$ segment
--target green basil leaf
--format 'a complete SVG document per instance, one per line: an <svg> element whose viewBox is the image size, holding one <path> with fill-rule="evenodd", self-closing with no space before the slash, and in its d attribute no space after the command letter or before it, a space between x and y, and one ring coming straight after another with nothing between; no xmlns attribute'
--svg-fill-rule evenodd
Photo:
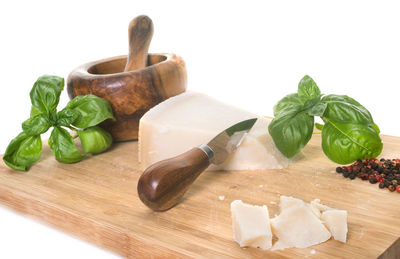
<svg viewBox="0 0 400 259"><path fill-rule="evenodd" d="M306 75L301 80L298 85L298 95L300 99L304 102L307 100L315 98L319 98L321 97L321 93L319 88L312 78L310 76Z"/></svg>
<svg viewBox="0 0 400 259"><path fill-rule="evenodd" d="M324 113L327 106L327 104L325 103L319 102L307 110L307 114L311 116L322 116Z"/></svg>
<svg viewBox="0 0 400 259"><path fill-rule="evenodd" d="M39 135L44 133L50 128L51 124L49 120L47 115L41 114L40 114L25 120L22 124L22 128L24 132L28 135L32 136Z"/></svg>
<svg viewBox="0 0 400 259"><path fill-rule="evenodd" d="M39 160L41 155L42 149L42 142L40 136L41 135L31 136L24 132L22 132L15 138L10 142L3 157L3 161L4 161L6 165L16 170L27 171L30 167L33 164Z"/></svg>
<svg viewBox="0 0 400 259"><path fill-rule="evenodd" d="M81 153L77 148L72 137L67 130L60 127L56 126L53 130L49 139L48 143L54 156L57 161L65 163L73 163L81 161L84 156Z"/></svg>
<svg viewBox="0 0 400 259"><path fill-rule="evenodd" d="M275 117L279 115L282 112L287 109L301 109L304 103L301 101L297 93L292 93L294 94L290 94L281 99L274 107L274 115Z"/></svg>
<svg viewBox="0 0 400 259"><path fill-rule="evenodd" d="M86 95L84 96L77 96L67 104L66 108L74 111L79 113L80 115L78 119L71 124L74 126L80 128L86 128L97 125L107 119L114 119L114 118L111 106L108 101L102 98L98 97L94 95Z"/></svg>
<svg viewBox="0 0 400 259"><path fill-rule="evenodd" d="M38 78L33 87L30 93L31 102L32 104L31 115L36 115L39 113L50 115L51 112L55 113L57 106L59 102L60 94L64 87L64 79L60 77L56 76L45 75Z"/></svg>
<svg viewBox="0 0 400 259"><path fill-rule="evenodd" d="M56 125L57 124L59 126L68 126L74 122L79 118L80 114L79 112L66 108L64 108L64 109L57 113Z"/></svg>
<svg viewBox="0 0 400 259"><path fill-rule="evenodd" d="M325 124L322 130L322 148L327 157L337 164L349 164L359 159L370 158L376 157L381 153L383 145L378 133L371 127L363 124L353 123L345 123L328 120Z"/></svg>
<svg viewBox="0 0 400 259"><path fill-rule="evenodd" d="M307 144L310 139L312 135L314 124L314 118L310 116L305 112L297 109L287 109L270 122L268 129L270 134L273 139L275 144L282 154L289 158L295 155Z"/></svg>
<svg viewBox="0 0 400 259"><path fill-rule="evenodd" d="M322 129L324 125L319 123L315 123L315 127L319 130L323 130Z"/></svg>
<svg viewBox="0 0 400 259"><path fill-rule="evenodd" d="M31 108L30 117L34 117L35 116L43 114L41 113L39 109L33 106Z"/></svg>
<svg viewBox="0 0 400 259"><path fill-rule="evenodd" d="M380 133L380 129L376 123L375 122L372 126L373 130L374 128L378 134Z"/></svg>
<svg viewBox="0 0 400 259"><path fill-rule="evenodd" d="M327 119L341 122L358 123L369 125L374 125L373 119L369 111L363 106L359 103L353 99L345 95L327 95L322 98L321 102L327 103L326 109L323 115Z"/></svg>
<svg viewBox="0 0 400 259"><path fill-rule="evenodd" d="M316 105L320 102L320 97L314 97L316 98L312 98L305 101L303 106L303 110L308 110L315 106Z"/></svg>
<svg viewBox="0 0 400 259"><path fill-rule="evenodd" d="M79 136L83 147L86 153L97 154L105 151L111 146L112 142L112 137L110 133L98 126L94 126L83 130L78 131Z"/></svg>

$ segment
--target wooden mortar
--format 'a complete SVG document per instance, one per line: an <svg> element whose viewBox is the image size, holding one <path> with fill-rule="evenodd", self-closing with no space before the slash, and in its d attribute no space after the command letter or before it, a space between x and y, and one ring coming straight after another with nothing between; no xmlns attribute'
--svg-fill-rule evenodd
<svg viewBox="0 0 400 259"><path fill-rule="evenodd" d="M67 80L67 86L68 94L71 99L79 95L93 94L109 101L113 109L116 121L108 120L101 125L110 132L116 141L133 140L138 139L138 128L140 119L149 109L168 98L184 92L186 88L187 81L185 64L182 58L173 54L148 54L148 50L153 33L153 22L146 16L139 16L132 20L129 26L129 56L120 56L99 60L82 65L71 72Z"/></svg>

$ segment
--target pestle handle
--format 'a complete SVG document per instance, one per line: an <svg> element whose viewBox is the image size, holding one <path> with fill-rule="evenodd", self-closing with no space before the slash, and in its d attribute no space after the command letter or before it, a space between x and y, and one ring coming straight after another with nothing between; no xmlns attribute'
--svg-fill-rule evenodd
<svg viewBox="0 0 400 259"><path fill-rule="evenodd" d="M150 208L156 211L163 211L169 209L179 202L185 193L200 174L207 168L210 163L207 154L199 148L194 148L182 154L172 158L155 163L145 170L138 181L138 195L142 202Z"/></svg>
<svg viewBox="0 0 400 259"><path fill-rule="evenodd" d="M153 22L148 16L144 15L140 15L132 20L129 25L128 31L129 37L129 53L124 71L131 71L139 69L146 67L147 63L147 59L149 46L153 35Z"/></svg>

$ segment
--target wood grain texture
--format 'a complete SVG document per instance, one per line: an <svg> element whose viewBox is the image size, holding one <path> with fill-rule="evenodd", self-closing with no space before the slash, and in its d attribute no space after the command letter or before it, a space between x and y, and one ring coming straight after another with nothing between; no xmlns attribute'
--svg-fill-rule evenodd
<svg viewBox="0 0 400 259"><path fill-rule="evenodd" d="M79 95L93 94L103 98L109 101L113 109L116 121L109 120L101 125L108 130L109 130L115 140L120 141L137 139L139 122L140 118L152 107L168 98L186 91L186 69L185 64L182 58L173 54L149 54L146 67L138 70L123 72L127 60L127 56L120 56L96 61L82 65L71 72L67 80L67 88L69 96L71 99Z"/></svg>
<svg viewBox="0 0 400 259"><path fill-rule="evenodd" d="M300 257L321 258L376 258L388 248L400 235L400 194L381 189L360 179L350 180L334 172L335 165L324 156L320 147L320 136L314 136L304 151L303 159L283 170L206 172L199 177L185 195L183 201L172 209L165 212L155 212L145 206L138 198L136 186L142 172L138 170L137 142L117 143L109 152L88 158L77 164L61 164L55 161L46 144L40 162L34 165L28 173L20 173L7 168L3 163L0 167L0 202L4 205L128 258L236 258L296 258ZM348 211L348 242L344 244L333 240L308 248L300 249L293 248L282 251L264 251L253 248L241 248L233 241L230 210L230 204L233 200L240 199L247 203L260 205L264 204L268 205L270 216L274 216L278 211L279 195L291 195L309 201L315 198L320 198L322 203L332 207ZM385 147L381 157L391 158L400 156L400 137L382 136ZM222 201L218 196L225 196ZM312 248L317 253L311 254Z"/></svg>
<svg viewBox="0 0 400 259"><path fill-rule="evenodd" d="M140 177L137 186L139 198L150 208L156 211L163 211L169 209L178 203L191 185L197 178L210 164L207 154L199 148L194 148L178 156L157 162L146 169Z"/></svg>
<svg viewBox="0 0 400 259"><path fill-rule="evenodd" d="M130 23L128 28L129 48L129 52L126 64L124 71L132 71L143 68L147 65L147 61L148 51L153 34L154 30L153 23L149 17L145 15L141 15L133 19Z"/></svg>

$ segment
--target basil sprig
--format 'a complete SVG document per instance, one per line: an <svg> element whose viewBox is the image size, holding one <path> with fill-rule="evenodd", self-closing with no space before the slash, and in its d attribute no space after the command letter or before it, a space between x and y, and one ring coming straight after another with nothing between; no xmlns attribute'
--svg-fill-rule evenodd
<svg viewBox="0 0 400 259"><path fill-rule="evenodd" d="M30 93L30 97L32 105L30 118L22 123L22 132L10 142L3 157L4 163L15 170L26 171L36 162L40 159L42 148L42 143L40 135L46 132L53 127L48 143L53 154L57 161L65 163L73 163L81 161L88 153L97 154L105 151L111 146L112 142L111 134L96 125L108 119L115 119L113 115L112 109L108 101L94 95L79 96L70 101L64 109L58 112L57 109L61 93L64 87L64 79L57 76L44 75L38 78L33 87ZM84 153L81 152L77 147L74 139L79 137ZM73 137L65 128L72 130L78 133Z"/></svg>
<svg viewBox="0 0 400 259"><path fill-rule="evenodd" d="M274 113L275 117L271 122L268 129L278 149L288 158L292 157L301 151L311 138L314 126L314 116L319 116L323 120L325 124L315 123L316 128L321 130L322 138L322 148L327 157L333 161L340 164L347 164L359 159L376 157L381 153L383 146L382 142L379 136L379 127L375 124L369 111L359 103L353 99L345 95L322 95L319 88L312 78L307 75L303 77L298 86L298 92L286 96L277 103L274 107Z"/></svg>

